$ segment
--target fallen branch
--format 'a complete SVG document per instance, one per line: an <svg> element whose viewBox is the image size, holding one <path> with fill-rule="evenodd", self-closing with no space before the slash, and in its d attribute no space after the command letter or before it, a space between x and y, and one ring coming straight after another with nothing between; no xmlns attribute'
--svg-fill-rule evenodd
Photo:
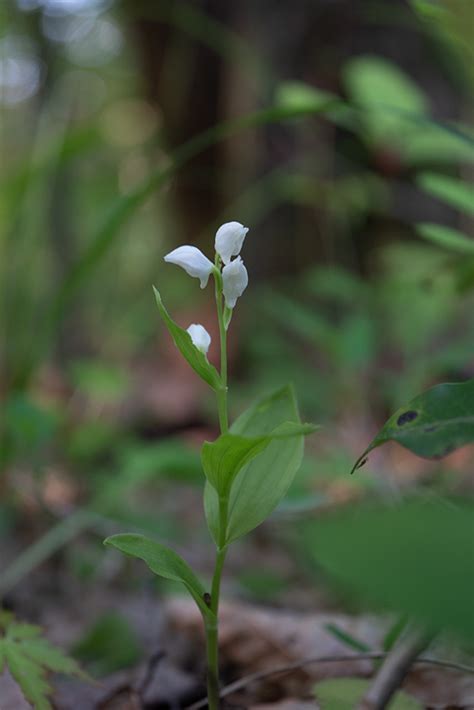
<svg viewBox="0 0 474 710"><path fill-rule="evenodd" d="M387 707L388 702L401 685L403 680L420 653L426 648L432 637L415 629L410 629L391 650L375 676L371 685L358 706L356 710L382 710Z"/></svg>
<svg viewBox="0 0 474 710"><path fill-rule="evenodd" d="M220 698L223 698L254 683L275 675L285 674L315 663L327 663L372 660L379 660L387 658L389 654L381 652L356 654L341 656L335 656L311 657L269 670L250 674L224 687L220 693ZM474 674L474 667L441 660L426 658L417 658L413 663L420 664L427 664L445 668L468 674ZM207 703L207 698L188 706L186 710L199 710L206 707Z"/></svg>

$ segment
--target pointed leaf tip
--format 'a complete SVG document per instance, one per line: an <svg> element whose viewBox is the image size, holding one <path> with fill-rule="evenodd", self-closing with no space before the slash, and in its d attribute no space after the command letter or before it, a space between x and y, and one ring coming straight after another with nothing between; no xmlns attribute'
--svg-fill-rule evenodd
<svg viewBox="0 0 474 710"><path fill-rule="evenodd" d="M187 562L171 549L142 535L133 533L112 535L104 540L105 545L115 548L125 554L142 560L154 574L175 581L183 583L195 601L202 614L208 617L213 614L204 601L206 591L198 578Z"/></svg>

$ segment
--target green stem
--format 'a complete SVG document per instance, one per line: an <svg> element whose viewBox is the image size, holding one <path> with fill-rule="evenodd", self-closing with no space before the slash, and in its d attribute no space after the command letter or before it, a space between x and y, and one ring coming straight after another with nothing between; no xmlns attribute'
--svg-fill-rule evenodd
<svg viewBox="0 0 474 710"><path fill-rule="evenodd" d="M219 530L214 573L212 582L210 607L214 617L212 621L206 620L207 671L207 681L208 703L209 710L219 710L219 664L218 641L218 618L221 578L227 550L226 539L228 520L228 497L219 496ZM222 290L222 278L219 268L219 258L216 256L216 267L214 271L215 281L215 293L219 325L221 364L220 372L221 378L221 386L217 393L218 414L221 434L228 433L227 373L227 335L224 320L224 310Z"/></svg>
<svg viewBox="0 0 474 710"><path fill-rule="evenodd" d="M215 281L215 294L217 307L220 342L220 356L221 366L220 370L221 382L221 386L217 393L218 412L221 434L228 433L227 379L227 334L224 322L224 314L222 290L222 277L218 267L218 262L216 258L216 267L214 271Z"/></svg>

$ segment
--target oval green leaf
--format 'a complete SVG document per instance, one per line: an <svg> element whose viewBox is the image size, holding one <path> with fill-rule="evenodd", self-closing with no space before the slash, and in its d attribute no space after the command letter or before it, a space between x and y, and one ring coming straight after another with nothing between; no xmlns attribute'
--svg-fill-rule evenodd
<svg viewBox="0 0 474 710"><path fill-rule="evenodd" d="M154 286L153 289L160 314L175 344L183 356L195 371L212 389L216 390L220 388L221 384L220 377L216 369L208 360L205 354L195 347L188 332L176 324L170 316L163 303L159 292Z"/></svg>
<svg viewBox="0 0 474 710"><path fill-rule="evenodd" d="M286 493L301 463L303 455L303 435L295 435L288 439L275 439L269 442L264 451L257 457L242 467L236 476L230 493L227 544L249 532L265 520L280 502ZM231 433L243 437L260 437L270 435L283 422L301 425L293 389L288 386L265 398L244 412L231 427ZM209 528L216 541L218 536L218 497L214 488L207 483L204 498L206 516Z"/></svg>
<svg viewBox="0 0 474 710"><path fill-rule="evenodd" d="M427 458L441 458L462 446L474 442L474 379L461 383L447 383L438 385L416 397L390 417L374 439L355 464L352 472L364 464L370 451L391 440L396 441L419 456Z"/></svg>
<svg viewBox="0 0 474 710"><path fill-rule="evenodd" d="M183 583L196 602L201 612L206 616L212 615L211 611L204 601L205 589L189 565L174 551L159 543L139 534L127 533L129 534L119 534L108 537L103 543L108 546L113 547L130 556L142 559L153 573L164 578Z"/></svg>

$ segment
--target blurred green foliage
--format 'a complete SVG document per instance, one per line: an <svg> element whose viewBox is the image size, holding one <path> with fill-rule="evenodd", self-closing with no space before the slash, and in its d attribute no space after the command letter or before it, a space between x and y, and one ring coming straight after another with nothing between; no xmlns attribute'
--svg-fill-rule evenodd
<svg viewBox="0 0 474 710"><path fill-rule="evenodd" d="M84 634L74 647L73 652L76 657L84 663L95 677L100 678L120 670L134 666L142 658L143 650L132 626L123 616L115 612L110 611L103 614Z"/></svg>
<svg viewBox="0 0 474 710"><path fill-rule="evenodd" d="M136 371L148 360L166 380L174 364L167 358L151 292L152 282L170 292L180 317L206 308L205 297L192 297L184 282L160 269L161 258L179 232L182 219L174 201L176 185L185 165L217 142L233 158L211 177L218 185L226 215L252 225L254 273L270 258L274 236L288 263L287 273L265 271L266 281L255 278L239 328L239 344L233 346L233 374L240 384L231 406L239 412L253 395L292 379L305 415L326 423L326 432L354 421L383 423L388 413L436 381L466 379L473 374L474 282L472 172L474 135L469 119L473 85L473 43L468 35L470 0L412 0L407 20L420 45L426 42L430 65L425 75L373 50L323 60L330 68L320 83L318 71L278 71L261 45L188 3L158 3L143 16L138 4L130 15L113 3L96 3L92 9L47 13L44 3L5 3L1 10L0 62L15 61L19 75L1 73L0 194L0 300L2 333L0 353L2 504L0 524L10 535L24 510L22 475L33 472L36 481L46 480L49 467L63 469L76 488L74 504L80 525L67 527L68 503L51 507L38 486L35 512L52 534L5 579L17 581L46 557L101 520L107 525L128 522L135 530L173 539L183 536L180 512L163 502L170 491L178 499L181 488L203 482L199 456L159 414L151 413L151 434L123 412L137 391ZM146 92L139 45L131 39L134 22L158 16L177 34L166 59L168 67L185 68L191 36L225 64L229 103L220 123L188 136L177 149L168 143L163 107ZM345 481L355 456L349 445L331 449L332 441L307 457L288 502L275 515L305 515L328 504L327 483ZM375 521L361 514L361 549L346 546L345 520L326 544L335 557L350 548L356 590L368 547L383 556L368 528ZM389 601L417 614L421 603L417 590L387 589L367 570L376 605ZM402 510L400 537L377 518L400 559L418 527ZM347 482L347 488L362 498L388 494L369 469ZM93 582L97 548L68 558L77 577ZM279 579L250 572L240 584L262 600ZM440 76L450 85L457 105L445 107L430 82ZM434 571L434 549L421 533L417 559L427 559L426 579ZM441 468L433 489L455 491L459 481ZM189 79L178 70L172 81L178 97L185 96ZM205 402L196 404L198 425L212 429ZM458 629L462 624L462 605L444 620ZM113 618L111 623L111 639L128 635ZM451 568L449 537L439 542ZM453 513L452 536L465 517ZM198 183L210 178L200 173L192 178ZM361 583L361 598L373 600ZM277 219L289 209L291 221Z"/></svg>

